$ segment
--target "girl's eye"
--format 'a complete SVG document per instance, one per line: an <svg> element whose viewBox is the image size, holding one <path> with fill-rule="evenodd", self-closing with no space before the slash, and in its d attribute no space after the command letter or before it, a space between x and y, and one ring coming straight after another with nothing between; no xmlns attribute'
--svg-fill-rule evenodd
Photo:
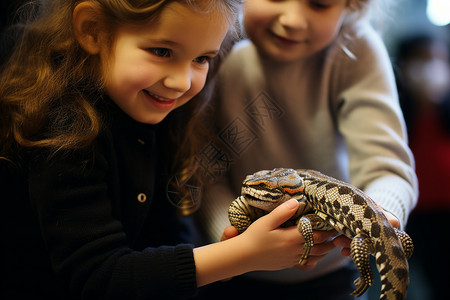
<svg viewBox="0 0 450 300"><path fill-rule="evenodd" d="M207 56L199 56L201 57L196 57L198 58L194 59L194 62L202 64L208 63L209 62L211 58Z"/></svg>
<svg viewBox="0 0 450 300"><path fill-rule="evenodd" d="M149 51L153 54L160 57L169 57L170 55L171 54L169 49L163 48L150 48Z"/></svg>
<svg viewBox="0 0 450 300"><path fill-rule="evenodd" d="M313 8L321 10L322 9L326 9L330 7L330 5L328 4L326 4L318 2L313 1L312 0L311 5Z"/></svg>

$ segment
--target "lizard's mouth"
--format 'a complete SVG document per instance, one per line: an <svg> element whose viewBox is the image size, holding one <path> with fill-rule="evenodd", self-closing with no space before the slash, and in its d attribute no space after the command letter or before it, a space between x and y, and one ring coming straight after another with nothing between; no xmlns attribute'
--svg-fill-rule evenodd
<svg viewBox="0 0 450 300"><path fill-rule="evenodd" d="M259 194L256 196L246 193L242 195L251 206L267 211L271 211L272 210L281 203L283 202L283 195L279 195L281 196L277 198L272 197L270 194L268 195Z"/></svg>
<svg viewBox="0 0 450 300"><path fill-rule="evenodd" d="M250 200L269 202L279 202L285 195L285 194L277 189L272 190L270 191L266 190L261 190L243 189L242 191L242 195L246 198Z"/></svg>
<svg viewBox="0 0 450 300"><path fill-rule="evenodd" d="M278 199L274 199L271 197L264 197L260 195L257 197L253 195L249 194L244 194L243 196L248 200L258 201L267 202L274 202L278 201Z"/></svg>
<svg viewBox="0 0 450 300"><path fill-rule="evenodd" d="M263 201L262 199L255 197L249 194L245 194L243 195L242 195L246 200L247 201L250 203L254 203L258 202Z"/></svg>

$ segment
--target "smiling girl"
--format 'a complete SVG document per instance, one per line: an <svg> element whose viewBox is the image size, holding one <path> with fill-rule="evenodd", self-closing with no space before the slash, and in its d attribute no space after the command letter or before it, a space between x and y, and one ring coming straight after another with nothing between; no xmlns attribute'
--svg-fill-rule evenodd
<svg viewBox="0 0 450 300"><path fill-rule="evenodd" d="M296 230L283 230L278 227L293 214L298 206L296 201L290 202L257 223L239 238L194 249L194 229L189 215L198 199L191 194L185 183L200 185L202 175L194 163L204 129L202 115L207 104L207 89L201 90L213 77L215 67L223 54L222 43L235 22L240 0L181 0L177 1L151 0L53 0L35 2L36 18L24 25L21 39L0 73L0 188L2 204L2 271L7 275L2 278L0 291L2 299L26 297L36 299L168 299L192 297L200 286L250 271L281 269L298 263L300 236Z"/></svg>

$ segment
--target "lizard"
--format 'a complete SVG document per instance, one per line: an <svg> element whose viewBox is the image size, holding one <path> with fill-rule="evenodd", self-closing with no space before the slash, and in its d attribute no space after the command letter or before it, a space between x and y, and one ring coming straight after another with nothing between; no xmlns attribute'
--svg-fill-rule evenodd
<svg viewBox="0 0 450 300"><path fill-rule="evenodd" d="M360 275L354 282L356 289L350 294L360 297L372 284L374 279L369 260L370 254L374 254L381 281L381 292L380 299L405 299L409 282L409 269L407 259L411 258L414 248L412 240L406 233L392 226L382 211L370 197L354 186L314 170L277 168L272 170L263 170L247 176L242 184L241 195L232 202L228 211L230 223L241 233L247 229L252 222L271 211L279 205L292 198L296 199L300 204L297 211L284 226L297 224L298 229L305 239L303 250L299 263L306 264L310 251L314 244L313 235L313 230L335 230L351 239L350 255Z"/></svg>

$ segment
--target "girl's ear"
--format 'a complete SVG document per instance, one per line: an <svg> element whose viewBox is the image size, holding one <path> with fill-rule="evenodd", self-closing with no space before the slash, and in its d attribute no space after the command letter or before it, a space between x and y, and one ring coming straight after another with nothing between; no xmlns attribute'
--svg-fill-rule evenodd
<svg viewBox="0 0 450 300"><path fill-rule="evenodd" d="M73 12L73 23L75 35L77 40L85 51L93 55L97 54L101 51L100 36L101 32L100 28L101 28L99 21L100 18L99 13L95 6L90 2L82 2L77 4Z"/></svg>

